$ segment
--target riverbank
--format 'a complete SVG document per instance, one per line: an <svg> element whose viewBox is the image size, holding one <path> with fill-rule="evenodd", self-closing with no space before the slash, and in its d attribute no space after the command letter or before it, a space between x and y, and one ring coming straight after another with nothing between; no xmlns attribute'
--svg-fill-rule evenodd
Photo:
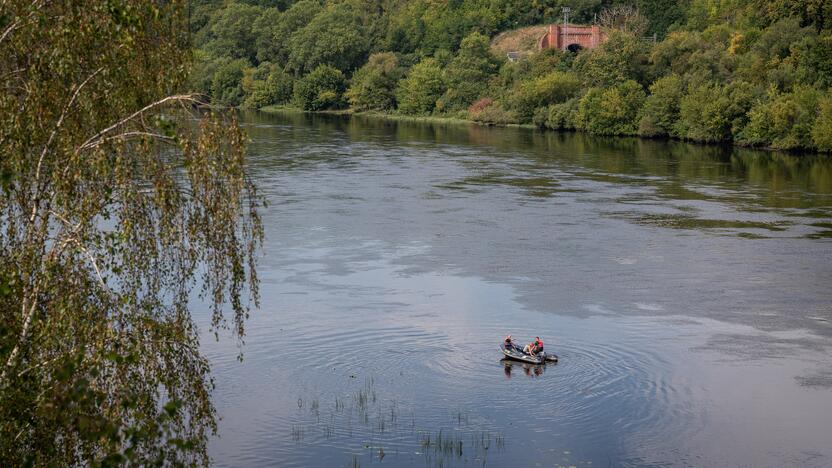
<svg viewBox="0 0 832 468"><path fill-rule="evenodd" d="M260 111L268 113L301 113L331 115L341 115L365 117L395 121L425 123L449 125L458 125L463 124L467 125L494 126L513 128L525 128L532 129L539 128L531 124L488 124L458 117L446 116L422 115L417 116L382 112L376 111L355 111L351 109L316 111L306 111L293 107L274 105L276 106L267 106L259 109Z"/></svg>
<svg viewBox="0 0 832 468"><path fill-rule="evenodd" d="M476 125L486 127L522 128L561 133L581 133L591 135L591 133L580 130L555 130L531 124L524 124L512 123L508 124L494 123L485 123L463 118L450 116L422 115L418 116L374 111L356 111L349 109L314 111L305 111L295 107L276 105L272 105L257 109L263 112L277 114L314 114L351 116L364 117L394 121L424 123L447 125ZM799 149L788 150L763 146L753 146L741 144L735 141L711 142L684 139L672 137L662 137L658 138L635 135L596 135L605 138L636 138L644 140L661 141L676 141L691 144L707 146L720 146L752 149L794 155L828 157L832 156L831 152L822 152Z"/></svg>

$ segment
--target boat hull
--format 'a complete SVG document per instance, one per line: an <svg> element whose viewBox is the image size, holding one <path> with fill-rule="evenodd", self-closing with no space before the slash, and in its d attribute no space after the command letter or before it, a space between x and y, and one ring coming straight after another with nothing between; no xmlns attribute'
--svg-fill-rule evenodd
<svg viewBox="0 0 832 468"><path fill-rule="evenodd" d="M547 362L558 362L558 356L556 355L543 352L539 353L534 356L525 353L516 346L507 346L501 343L500 348L506 358L522 362L534 364L543 364Z"/></svg>

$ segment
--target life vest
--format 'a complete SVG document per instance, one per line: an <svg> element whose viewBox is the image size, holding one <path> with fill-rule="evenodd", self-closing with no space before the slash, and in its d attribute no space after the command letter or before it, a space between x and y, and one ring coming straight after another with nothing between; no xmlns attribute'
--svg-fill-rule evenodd
<svg viewBox="0 0 832 468"><path fill-rule="evenodd" d="M541 351L544 349L544 345L543 341L538 339L535 343L535 348L536 346L537 351Z"/></svg>

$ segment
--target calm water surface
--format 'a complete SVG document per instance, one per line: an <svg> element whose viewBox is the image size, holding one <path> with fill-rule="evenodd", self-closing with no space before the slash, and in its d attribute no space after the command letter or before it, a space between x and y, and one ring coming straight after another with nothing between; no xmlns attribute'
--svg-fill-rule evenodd
<svg viewBox="0 0 832 468"><path fill-rule="evenodd" d="M478 127L394 123L368 119L250 113L241 116L251 139L250 171L271 205L263 211L267 239L261 264L262 308L251 315L241 364L233 340L204 338L216 381L215 402L222 419L209 451L219 466L335 467L340 466L645 466L832 467L832 164L831 160L681 144ZM556 365L531 367L500 361L499 341L508 332L526 342L539 334L562 361Z"/></svg>

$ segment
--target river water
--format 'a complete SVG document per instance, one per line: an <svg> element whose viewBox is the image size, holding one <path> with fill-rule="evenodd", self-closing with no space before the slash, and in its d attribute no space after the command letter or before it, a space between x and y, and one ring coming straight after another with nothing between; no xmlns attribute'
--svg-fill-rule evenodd
<svg viewBox="0 0 832 468"><path fill-rule="evenodd" d="M262 307L251 314L241 363L235 341L206 334L203 345L216 381L214 400L222 420L209 449L218 466L336 467L341 466L629 466L832 467L832 160L687 144L472 126L393 122L368 118L247 113L240 117L250 137L250 172L270 205L263 212L267 238L260 267ZM540 368L502 361L498 346L507 333L524 342L539 334L561 362Z"/></svg>

